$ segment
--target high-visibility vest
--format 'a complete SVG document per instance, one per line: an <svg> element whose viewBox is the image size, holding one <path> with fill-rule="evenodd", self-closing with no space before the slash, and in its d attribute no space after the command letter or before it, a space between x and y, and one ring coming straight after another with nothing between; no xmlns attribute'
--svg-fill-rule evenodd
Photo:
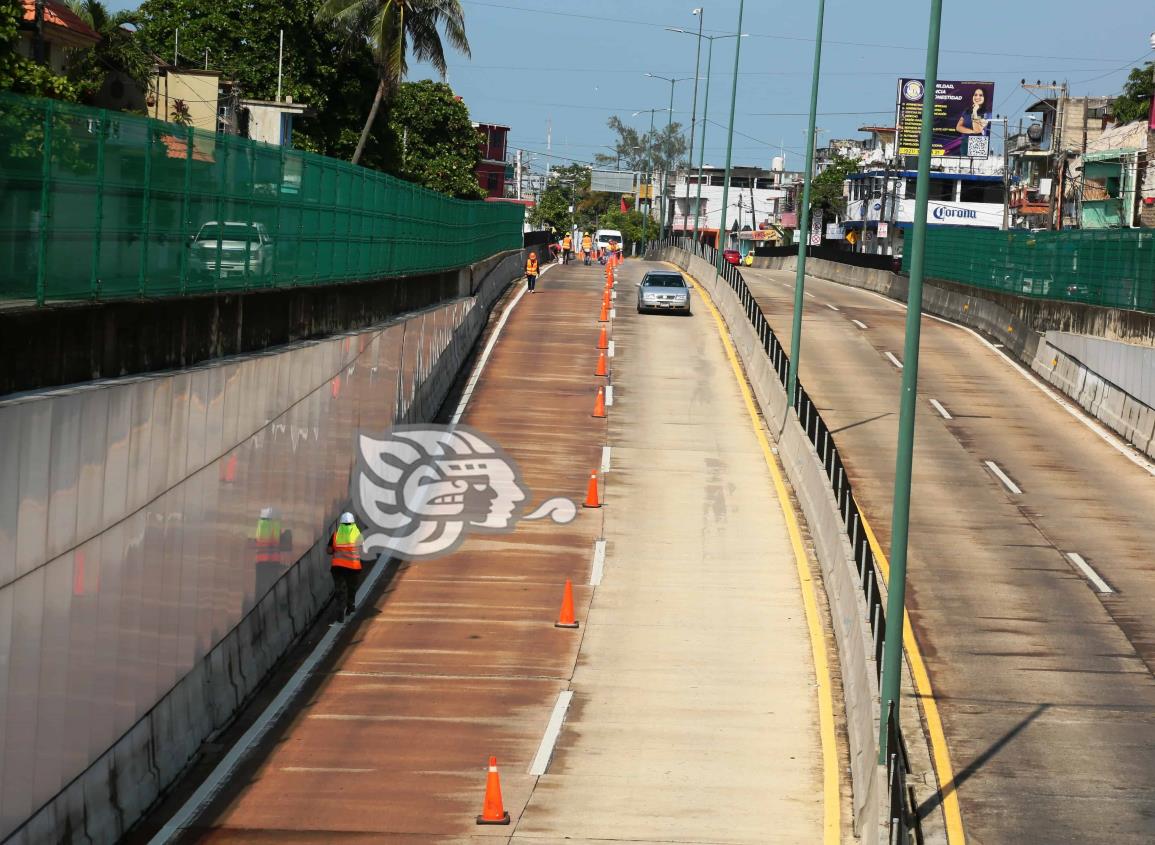
<svg viewBox="0 0 1155 845"><path fill-rule="evenodd" d="M254 536L257 563L281 563L280 544L281 527L279 520L261 517L258 521Z"/></svg>
<svg viewBox="0 0 1155 845"><path fill-rule="evenodd" d="M539 262L536 253L530 253L527 259L526 266L526 273L530 275L537 275L539 268Z"/></svg>
<svg viewBox="0 0 1155 845"><path fill-rule="evenodd" d="M564 237L562 244L564 250L572 250L572 237L568 235Z"/></svg>
<svg viewBox="0 0 1155 845"><path fill-rule="evenodd" d="M592 247L592 239L588 236L584 236L582 239L582 250L590 250Z"/></svg>
<svg viewBox="0 0 1155 845"><path fill-rule="evenodd" d="M357 526L353 524L341 524L330 540L333 548L332 559L332 566L360 571L362 567L359 554L360 550L359 542L361 534Z"/></svg>

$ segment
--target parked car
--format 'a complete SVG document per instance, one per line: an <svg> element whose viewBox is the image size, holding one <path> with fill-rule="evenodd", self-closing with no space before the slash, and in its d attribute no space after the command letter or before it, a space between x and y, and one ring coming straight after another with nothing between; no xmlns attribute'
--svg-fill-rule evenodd
<svg viewBox="0 0 1155 845"><path fill-rule="evenodd" d="M640 314L646 311L673 311L687 315L691 315L690 290L681 274L671 271L652 271L647 273L638 285L637 309Z"/></svg>
<svg viewBox="0 0 1155 845"><path fill-rule="evenodd" d="M723 250L723 259L728 263L734 265L740 265L742 259L738 250L732 249Z"/></svg>
<svg viewBox="0 0 1155 845"><path fill-rule="evenodd" d="M190 247L190 266L194 275L206 275L222 279L245 276L247 263L249 277L262 277L272 275L274 271L274 243L262 223L231 221L220 222L210 221L203 224L192 240Z"/></svg>

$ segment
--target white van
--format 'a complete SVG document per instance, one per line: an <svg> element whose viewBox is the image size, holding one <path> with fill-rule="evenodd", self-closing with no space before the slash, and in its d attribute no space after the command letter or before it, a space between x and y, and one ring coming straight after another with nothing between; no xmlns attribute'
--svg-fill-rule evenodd
<svg viewBox="0 0 1155 845"><path fill-rule="evenodd" d="M611 240L615 241L624 247L624 240L621 232L617 230L600 229L595 232L595 249L601 251L607 249Z"/></svg>

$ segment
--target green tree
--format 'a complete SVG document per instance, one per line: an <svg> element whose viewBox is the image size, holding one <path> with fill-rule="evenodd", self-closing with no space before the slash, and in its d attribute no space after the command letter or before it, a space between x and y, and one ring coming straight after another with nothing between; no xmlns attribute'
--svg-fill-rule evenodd
<svg viewBox="0 0 1155 845"><path fill-rule="evenodd" d="M12 91L16 93L73 101L78 100L79 90L67 78L54 73L46 66L37 63L19 53L20 28L23 17L23 7L20 0L0 0L0 91Z"/></svg>
<svg viewBox="0 0 1155 845"><path fill-rule="evenodd" d="M311 115L294 123L294 146L327 155L348 158L357 144L356 128L369 106L376 81L369 47L338 26L320 26L315 19L315 0L145 0L140 9L138 38L144 50L169 59L173 55L175 30L180 29L181 62L201 68L207 49L209 66L237 83L244 97L273 100L277 90L278 35L284 31L283 94L310 107ZM379 168L385 164L384 145L375 137L365 146L363 163Z"/></svg>
<svg viewBox="0 0 1155 845"><path fill-rule="evenodd" d="M101 36L101 41L91 49L74 51L69 63L68 76L85 94L90 95L98 91L111 73L120 72L144 89L151 75L154 61L149 53L137 42L135 33L127 27L139 27L139 11L127 10L111 13L101 0L68 0L69 8Z"/></svg>
<svg viewBox="0 0 1155 845"><path fill-rule="evenodd" d="M811 194L811 210L819 209L841 215L845 213L844 181L859 168L859 161L836 154L830 165L812 181Z"/></svg>
<svg viewBox="0 0 1155 845"><path fill-rule="evenodd" d="M1142 67L1132 69L1124 85L1123 93L1115 99L1113 106L1113 114L1120 124L1129 123L1138 120L1145 120L1149 118L1153 94L1155 90L1155 79L1152 74L1155 70L1155 62L1150 62Z"/></svg>
<svg viewBox="0 0 1155 845"><path fill-rule="evenodd" d="M676 168L683 160L688 150L681 123L674 122L668 126L657 127L652 131L641 132L629 126L617 115L608 118L607 125L617 136L613 144L614 155L595 153L595 163L604 167L620 167L625 170L642 171L668 172Z"/></svg>
<svg viewBox="0 0 1155 845"><path fill-rule="evenodd" d="M438 28L442 27L451 46L466 56L470 56L470 49L464 26L464 12L458 0L324 0L321 9L322 19L334 21L347 32L369 44L372 50L378 83L352 162L359 162L382 101L395 92L406 72L408 52L417 60L428 61L444 80L447 70L445 51Z"/></svg>
<svg viewBox="0 0 1155 845"><path fill-rule="evenodd" d="M570 230L571 223L583 229L590 228L594 220L589 208L582 209L582 202L590 195L591 174L587 165L574 164L551 170L548 182L529 216L531 225L538 229L545 228L560 232ZM576 209L572 216L569 210L572 203Z"/></svg>
<svg viewBox="0 0 1155 845"><path fill-rule="evenodd" d="M445 83L424 80L400 85L389 106L387 123L390 149L390 172L399 177L445 194L465 199L481 199L486 195L478 182L475 171L480 155L478 134L473 126L466 106Z"/></svg>

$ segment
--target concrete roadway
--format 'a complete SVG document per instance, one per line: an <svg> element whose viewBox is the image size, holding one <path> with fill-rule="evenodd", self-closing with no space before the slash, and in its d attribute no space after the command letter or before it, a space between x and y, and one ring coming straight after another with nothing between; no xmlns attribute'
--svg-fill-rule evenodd
<svg viewBox="0 0 1155 845"><path fill-rule="evenodd" d="M616 391L608 422L591 418L602 267L552 268L514 310L462 421L498 440L518 462L534 494L528 508L558 494L582 501L590 471L609 461L602 478L605 508L582 510L568 526L523 521L512 535L470 537L458 553L405 566L355 622L294 713L270 735L181 841L228 842L464 842L482 838L535 843L616 841L718 843L823 842L824 802L846 785L836 776L825 781L813 655L799 580L781 507L715 328L704 308L691 318L635 315L631 303L641 264L630 261L622 274L611 374ZM488 755L497 755L510 827L478 827ZM580 630L554 628L565 578L573 578ZM549 722L573 696L550 763ZM594 542L604 537L607 554L599 560ZM839 838L839 814L835 805L832 839Z"/></svg>
<svg viewBox="0 0 1155 845"><path fill-rule="evenodd" d="M1151 609L1155 587L1155 479L1110 446L969 332L929 318L923 318L907 605L941 706L969 841L973 843L1149 843L1155 840L1155 622ZM801 378L835 435L858 497L884 548L888 550L901 372L887 353L902 361L905 309L877 295L809 277L806 286ZM795 272L743 270L778 338L789 348ZM1064 553L1079 554L1114 592L1104 594ZM1021 493L1015 493L986 462L991 461Z"/></svg>

